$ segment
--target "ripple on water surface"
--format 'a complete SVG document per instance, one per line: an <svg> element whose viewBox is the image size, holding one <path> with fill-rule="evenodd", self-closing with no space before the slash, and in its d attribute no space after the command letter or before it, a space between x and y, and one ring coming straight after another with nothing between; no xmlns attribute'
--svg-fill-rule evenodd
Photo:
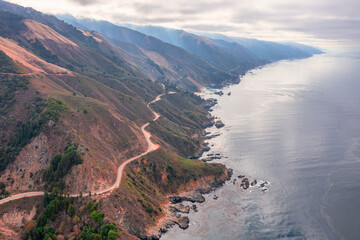
<svg viewBox="0 0 360 240"><path fill-rule="evenodd" d="M220 136L210 140L211 152L219 152L226 157L216 161L221 162L234 169L234 177L242 173L252 179L261 179L271 182L266 193L255 187L244 191L237 185L230 183L208 195L204 204L199 204L197 213L191 212L189 216L191 221L189 229L184 231L173 227L162 239L342 239L360 239L360 139L360 76L360 60L354 57L350 58L339 55L325 54L308 59L282 62L266 66L244 77L239 85L229 87L223 92L232 92L231 97L226 94L221 97L207 94L218 99L218 105L214 107L213 114L220 117L226 125L221 131ZM218 200L213 199L215 193Z"/></svg>

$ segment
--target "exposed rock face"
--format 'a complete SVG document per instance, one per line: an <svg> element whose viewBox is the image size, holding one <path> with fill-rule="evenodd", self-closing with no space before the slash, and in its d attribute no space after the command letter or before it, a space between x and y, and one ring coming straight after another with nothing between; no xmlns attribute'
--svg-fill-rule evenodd
<svg viewBox="0 0 360 240"><path fill-rule="evenodd" d="M14 162L10 163L8 167L3 171L0 177L0 181L5 183L8 191L12 194L22 192L42 190L43 186L41 183L42 175L42 170L49 166L51 160L57 152L60 152L64 147L68 139L67 136L62 136L52 133L55 129L51 129L48 133L41 133L37 136L33 138L29 144L25 146L17 157Z"/></svg>
<svg viewBox="0 0 360 240"><path fill-rule="evenodd" d="M217 128L221 128L225 126L225 125L221 120L217 120L215 123L215 125Z"/></svg>
<svg viewBox="0 0 360 240"><path fill-rule="evenodd" d="M190 221L188 217L186 216L182 216L174 211L173 210L169 205L165 210L169 216L168 218L164 219L163 220L160 224L158 231L148 236L142 236L139 238L149 240L155 240L160 239L161 235L166 232L167 232L169 228L170 228L176 224L182 229L187 229L189 226Z"/></svg>

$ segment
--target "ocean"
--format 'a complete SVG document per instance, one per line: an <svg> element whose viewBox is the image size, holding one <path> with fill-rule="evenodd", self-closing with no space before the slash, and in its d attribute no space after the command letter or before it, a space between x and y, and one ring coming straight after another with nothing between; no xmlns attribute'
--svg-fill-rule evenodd
<svg viewBox="0 0 360 240"><path fill-rule="evenodd" d="M161 239L318 239L360 239L360 54L328 53L306 59L277 62L249 72L241 78L241 83L221 89L225 94L221 96L215 95L213 90L207 90L203 98L218 98L218 104L213 107L213 115L220 118L225 124L224 128L218 129L214 127L206 130L221 135L207 141L212 149L203 155L219 153L224 157L213 161L222 163L234 170L235 185L232 181L206 196L206 202L198 205L198 212L189 212L190 226L186 231L173 226ZM266 190L257 185L245 190L240 187L241 180L237 175L245 175L251 181L267 181Z"/></svg>

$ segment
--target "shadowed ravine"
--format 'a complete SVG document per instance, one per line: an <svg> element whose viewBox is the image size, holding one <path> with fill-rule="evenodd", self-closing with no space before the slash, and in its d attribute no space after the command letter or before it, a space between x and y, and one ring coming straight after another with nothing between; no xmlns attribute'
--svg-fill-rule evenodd
<svg viewBox="0 0 360 240"><path fill-rule="evenodd" d="M146 151L125 161L118 167L117 176L116 180L114 184L108 188L102 190L96 191L93 194L99 195L107 193L119 187L121 183L123 172L126 166L131 162L157 149L160 146L156 144L151 141L151 133L145 130L148 125L149 125L150 121L142 125L141 130L146 140L148 147ZM42 191L36 191L34 192L29 192L17 194L0 200L0 205L11 201L29 197L43 196L46 193ZM173 94L176 92L170 92L166 93L163 93L159 95L152 101L147 104L148 109L153 113L155 117L151 121L156 121L160 116L158 113L151 109L150 105L160 100L166 94ZM78 197L81 193L70 194L70 197ZM83 193L82 196L89 196L89 193Z"/></svg>

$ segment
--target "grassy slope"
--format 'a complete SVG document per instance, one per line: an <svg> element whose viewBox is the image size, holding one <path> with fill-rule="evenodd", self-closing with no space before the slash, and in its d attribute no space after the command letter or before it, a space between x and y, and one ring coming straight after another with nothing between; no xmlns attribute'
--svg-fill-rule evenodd
<svg viewBox="0 0 360 240"><path fill-rule="evenodd" d="M150 124L149 129L157 139L155 140L161 145L172 150L181 156L186 157L192 157L198 155L202 141L197 138L203 134L203 126L211 122L207 116L208 114L205 109L201 107L202 100L194 95L183 92L179 93L166 95L163 100L156 103L152 108L163 116L156 122Z"/></svg>

